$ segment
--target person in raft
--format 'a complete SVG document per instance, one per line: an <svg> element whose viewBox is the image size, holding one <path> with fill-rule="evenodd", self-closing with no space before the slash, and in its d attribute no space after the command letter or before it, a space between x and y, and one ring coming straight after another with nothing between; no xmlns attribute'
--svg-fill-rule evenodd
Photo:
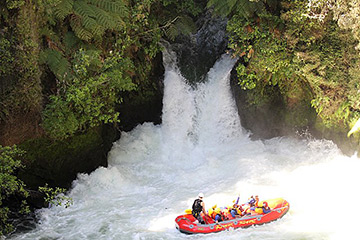
<svg viewBox="0 0 360 240"><path fill-rule="evenodd" d="M216 208L214 212L216 213L214 214L216 214L214 219L216 224L217 223L218 223L225 220L225 218L223 214L224 213L222 213L220 208Z"/></svg>
<svg viewBox="0 0 360 240"><path fill-rule="evenodd" d="M203 193L199 193L198 196L198 198L194 200L194 202L192 206L192 214L196 220L197 219L199 222L199 223L203 224L206 222L202 219L201 214L202 211L205 215L206 214L205 205L203 201L204 195Z"/></svg>
<svg viewBox="0 0 360 240"><path fill-rule="evenodd" d="M256 195L254 199L254 196L251 196L249 199L247 203L249 206L246 210L245 208L245 213L248 215L252 214L251 213L251 211L255 211L255 209L256 209L258 205L259 199L258 195Z"/></svg>
<svg viewBox="0 0 360 240"><path fill-rule="evenodd" d="M252 196L251 196L248 201L247 203L250 207L254 207L256 202L256 199Z"/></svg>
<svg viewBox="0 0 360 240"><path fill-rule="evenodd" d="M261 214L266 214L270 212L271 212L271 210L266 201L263 202L258 204L255 210L256 213Z"/></svg>
<svg viewBox="0 0 360 240"><path fill-rule="evenodd" d="M230 209L230 213L233 218L240 217L244 215L244 213L245 215L244 210L241 205L239 205L235 203L234 203L232 207Z"/></svg>

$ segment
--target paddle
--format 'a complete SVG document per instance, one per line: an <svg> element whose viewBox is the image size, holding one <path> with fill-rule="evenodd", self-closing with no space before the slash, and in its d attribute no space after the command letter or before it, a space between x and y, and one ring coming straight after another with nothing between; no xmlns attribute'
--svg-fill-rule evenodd
<svg viewBox="0 0 360 240"><path fill-rule="evenodd" d="M187 214L192 214L192 209L186 209L185 212Z"/></svg>
<svg viewBox="0 0 360 240"><path fill-rule="evenodd" d="M236 201L235 204L238 205L240 198L240 193L239 193Z"/></svg>

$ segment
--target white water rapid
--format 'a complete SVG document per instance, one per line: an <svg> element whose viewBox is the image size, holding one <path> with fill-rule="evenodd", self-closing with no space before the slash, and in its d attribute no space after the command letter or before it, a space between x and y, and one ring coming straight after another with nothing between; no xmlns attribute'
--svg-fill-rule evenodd
<svg viewBox="0 0 360 240"><path fill-rule="evenodd" d="M264 141L251 141L247 132L242 129L235 103L230 90L229 76L235 60L226 55L220 58L208 74L208 81L198 85L195 89L187 85L176 67L176 60L173 54L164 53L165 66L163 124L155 126L151 122L140 125L130 132L123 132L120 140L115 143L109 155L109 168L100 167L90 174L80 174L68 195L75 201L69 208L53 207L38 211L41 221L33 231L14 236L10 239L53 239L66 240L89 239L185 239L308 240L322 240L359 239L358 226L359 209L358 202L358 190L360 162L358 158L344 156L332 142L324 140L302 140L290 138L276 138ZM185 209L190 208L199 191L204 193L206 209L214 204L227 205L240 194L240 199L245 202L250 195L258 194L263 199L282 197L290 202L290 211L280 220L264 225L205 235L185 235L176 230L174 220L177 215L183 214Z"/></svg>

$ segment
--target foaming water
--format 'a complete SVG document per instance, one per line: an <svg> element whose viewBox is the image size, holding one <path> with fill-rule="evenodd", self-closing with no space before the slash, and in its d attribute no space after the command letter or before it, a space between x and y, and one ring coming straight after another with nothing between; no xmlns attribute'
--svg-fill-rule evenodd
<svg viewBox="0 0 360 240"><path fill-rule="evenodd" d="M357 217L359 210L356 205L360 163L358 157L345 157L332 142L324 140L301 140L289 138L276 138L264 141L251 141L246 131L242 129L236 107L229 86L229 74L236 60L224 55L214 66L208 74L208 81L193 88L188 85L177 69L174 54L165 52L164 57L165 66L163 124L156 126L150 123L140 125L130 132L124 132L109 154L109 168L100 167L91 174L80 174L74 183L69 195L75 202L70 208L55 207L39 210L41 222L34 231L11 237L15 239L247 239L327 239L357 239ZM290 202L290 211L282 219L265 225L206 235L185 235L175 230L174 218L190 207L198 192L205 192L205 203L207 207L214 204L227 205L240 194L240 199L244 201L251 195L258 194L262 199L282 197Z"/></svg>

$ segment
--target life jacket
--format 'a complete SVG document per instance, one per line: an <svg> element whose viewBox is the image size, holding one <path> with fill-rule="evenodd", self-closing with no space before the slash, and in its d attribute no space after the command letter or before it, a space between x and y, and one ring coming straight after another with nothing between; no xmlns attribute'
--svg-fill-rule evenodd
<svg viewBox="0 0 360 240"><path fill-rule="evenodd" d="M202 204L201 206L202 200L200 199L196 199L193 204L192 209L193 215L198 215L202 210Z"/></svg>
<svg viewBox="0 0 360 240"><path fill-rule="evenodd" d="M243 206L239 206L236 208L234 209L236 210L238 215L242 216L244 211L242 207Z"/></svg>
<svg viewBox="0 0 360 240"><path fill-rule="evenodd" d="M257 207L256 209L255 207L255 212L258 214L262 214L263 212L263 208L261 207Z"/></svg>
<svg viewBox="0 0 360 240"><path fill-rule="evenodd" d="M210 215L211 218L214 219L215 219L215 217L217 214L214 210Z"/></svg>
<svg viewBox="0 0 360 240"><path fill-rule="evenodd" d="M208 211L208 215L211 216L213 214L214 210L215 209L209 208Z"/></svg>
<svg viewBox="0 0 360 240"><path fill-rule="evenodd" d="M255 210L256 213L261 214L266 214L272 211L271 210L269 207L261 206L262 207L257 207Z"/></svg>

